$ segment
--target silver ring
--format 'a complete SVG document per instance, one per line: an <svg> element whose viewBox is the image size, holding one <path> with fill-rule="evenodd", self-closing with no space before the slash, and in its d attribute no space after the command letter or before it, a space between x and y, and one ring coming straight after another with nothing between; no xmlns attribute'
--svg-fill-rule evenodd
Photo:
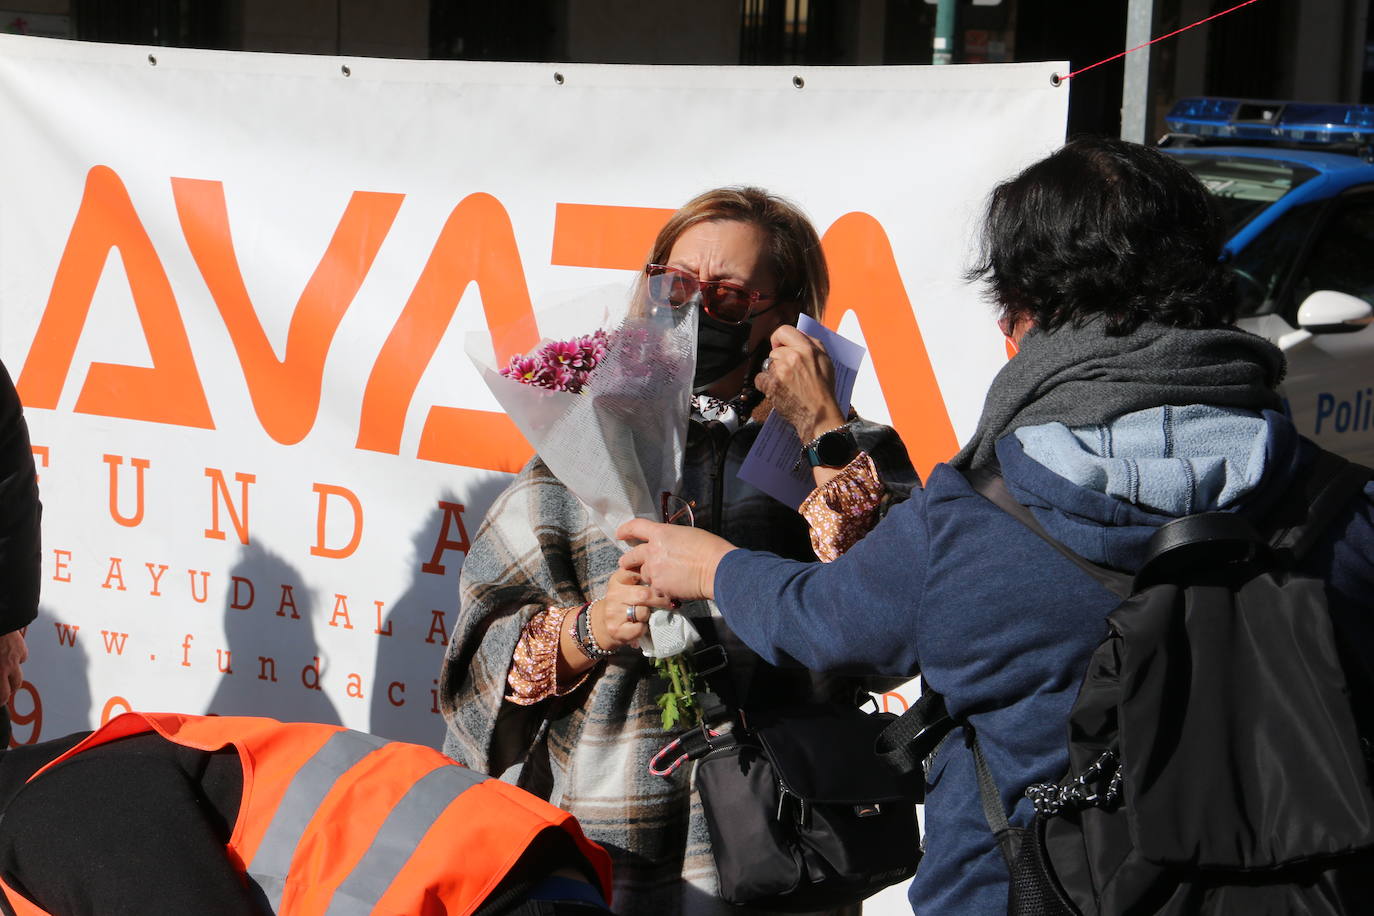
<svg viewBox="0 0 1374 916"><path fill-rule="evenodd" d="M772 362L772 357L770 356L764 359L762 363L759 371L763 373L768 372Z"/></svg>
<svg viewBox="0 0 1374 916"><path fill-rule="evenodd" d="M627 606L625 614L627 622L632 623L639 623L638 616L638 606Z"/></svg>

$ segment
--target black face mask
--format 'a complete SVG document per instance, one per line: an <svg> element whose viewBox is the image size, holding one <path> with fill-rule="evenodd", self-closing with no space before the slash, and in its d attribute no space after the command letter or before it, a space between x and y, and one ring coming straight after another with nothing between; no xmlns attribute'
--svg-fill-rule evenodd
<svg viewBox="0 0 1374 916"><path fill-rule="evenodd" d="M752 328L749 322L731 324L719 321L698 310L698 325L697 352L693 385L693 393L698 393L728 375L746 361L749 356L747 345Z"/></svg>

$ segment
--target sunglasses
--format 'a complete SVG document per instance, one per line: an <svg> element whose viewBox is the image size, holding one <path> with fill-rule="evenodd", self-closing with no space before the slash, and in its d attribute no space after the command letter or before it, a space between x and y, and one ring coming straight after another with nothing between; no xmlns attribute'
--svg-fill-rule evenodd
<svg viewBox="0 0 1374 916"><path fill-rule="evenodd" d="M732 282L721 280L703 281L691 273L664 265L650 264L645 269L647 280L647 295L653 304L678 309L687 304L699 294L702 310L713 319L732 324L738 324L765 313L777 305L776 301L765 308L755 310L756 306L777 298Z"/></svg>

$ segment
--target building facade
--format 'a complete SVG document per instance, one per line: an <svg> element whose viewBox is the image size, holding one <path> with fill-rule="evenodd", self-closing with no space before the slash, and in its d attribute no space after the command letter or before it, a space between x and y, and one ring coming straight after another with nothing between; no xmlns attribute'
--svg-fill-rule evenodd
<svg viewBox="0 0 1374 916"><path fill-rule="evenodd" d="M866 65L931 63L935 28L936 0L553 0L222 0L0 0L0 30L100 41L241 50L409 58L716 65ZM1374 102L1374 44L1367 0L1260 0L1246 8L1150 48L1150 131L1162 132L1163 114L1176 97L1203 94L1279 99ZM1075 69L1108 57L1124 48L1128 0L959 0L954 55L956 63L1068 59ZM1069 133L1119 131L1123 68L1119 61L1086 73L1073 83ZM1234 6L1238 0L1152 0L1155 36Z"/></svg>

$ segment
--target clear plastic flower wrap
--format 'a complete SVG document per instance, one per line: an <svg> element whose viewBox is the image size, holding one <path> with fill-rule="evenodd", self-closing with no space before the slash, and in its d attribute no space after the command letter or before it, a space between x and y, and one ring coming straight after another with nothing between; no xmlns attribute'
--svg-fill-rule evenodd
<svg viewBox="0 0 1374 916"><path fill-rule="evenodd" d="M496 335L470 334L467 352L500 405L560 481L585 505L592 521L616 544L615 529L633 517L662 521L663 494L679 493L691 405L691 387L696 355L695 307L675 309L646 302L640 295L607 288L541 308L536 314L537 328L558 337L541 336L533 327L502 328ZM655 610L639 647L650 658L677 656L699 641L695 630L683 613ZM525 353L495 355L490 347L492 340L539 340L537 345Z"/></svg>

